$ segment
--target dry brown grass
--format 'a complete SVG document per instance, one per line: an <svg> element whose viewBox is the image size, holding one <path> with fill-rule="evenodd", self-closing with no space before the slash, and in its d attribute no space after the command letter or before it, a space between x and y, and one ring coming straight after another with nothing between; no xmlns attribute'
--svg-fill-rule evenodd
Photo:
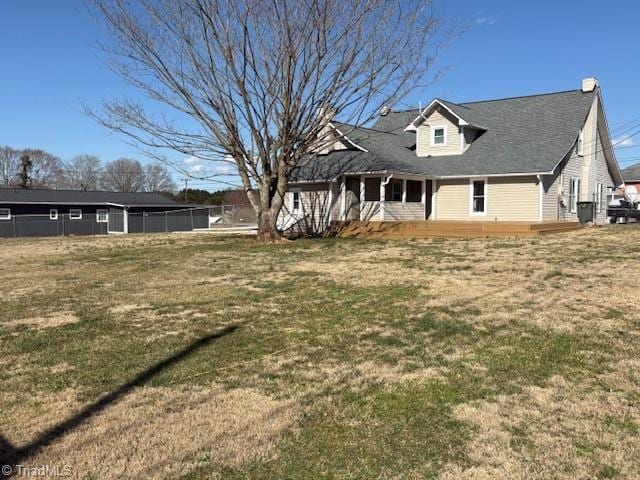
<svg viewBox="0 0 640 480"><path fill-rule="evenodd" d="M29 442L48 426L72 414L86 403L87 393L104 392L199 337L230 323L241 325L237 340L215 348L160 378L157 385L140 388L29 460L29 464L72 464L76 475L100 478L174 478L204 466L206 475L217 476L222 468L242 470L259 464L251 478L293 476L308 465L324 465L315 475L370 478L395 471L401 477L457 479L555 478L572 479L608 477L631 479L640 468L639 348L640 304L621 279L625 272L640 271L640 230L593 229L537 239L486 239L402 242L308 241L266 246L191 236L154 235L110 238L7 241L0 247L0 282L11 285L7 297L12 304L0 313L0 333L24 346L0 357L0 369L28 390L0 393L0 433L19 445ZM557 368L539 364L532 346L531 372L508 360L528 345L522 339L536 336L542 349L558 335L591 340L576 353L584 362L563 371L561 350ZM449 414L461 424L450 443L423 458L392 435L413 437L420 427L438 437L448 432L434 428ZM374 418L380 395L414 394L427 410L438 399L437 417L419 425L405 403L384 405L384 414ZM65 353L58 356L45 337L68 329L84 343L84 350L71 348L63 332L56 339ZM130 368L107 382L90 368ZM379 466L383 445L399 463ZM334 422L354 430L354 438L330 430ZM606 359L597 372L586 360L597 354ZM75 299L71 292L86 287L89 299ZM496 373L492 362L497 358L508 371ZM384 429L396 420L402 426L395 432ZM126 350L121 344L130 338L139 340ZM479 399L474 388L487 387ZM308 443L298 445L296 431ZM360 398L358 409L348 403ZM456 448L455 438L467 441Z"/></svg>
<svg viewBox="0 0 640 480"><path fill-rule="evenodd" d="M155 388L143 387L135 390L119 402L58 441L43 449L25 463L29 466L48 465L62 467L69 464L75 478L168 478L186 474L198 466L233 467L251 461L275 457L278 440L283 433L293 429L300 411L293 400L277 400L251 389L197 388ZM78 411L82 406L74 390L67 390L55 395L39 394L37 404L23 404L12 412L12 423L3 427L4 432L14 445L22 445L37 437L48 427Z"/></svg>

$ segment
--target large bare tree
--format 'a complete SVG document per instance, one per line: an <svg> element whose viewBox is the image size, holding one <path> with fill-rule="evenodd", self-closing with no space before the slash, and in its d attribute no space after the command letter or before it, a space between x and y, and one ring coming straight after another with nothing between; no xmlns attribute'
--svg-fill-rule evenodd
<svg viewBox="0 0 640 480"><path fill-rule="evenodd" d="M92 155L82 154L73 157L64 163L63 187L74 190L97 190L101 167L101 162L99 158Z"/></svg>
<svg viewBox="0 0 640 480"><path fill-rule="evenodd" d="M144 182L143 189L148 192L175 192L176 186L166 165L155 163L144 166Z"/></svg>
<svg viewBox="0 0 640 480"><path fill-rule="evenodd" d="M151 102L128 99L108 101L101 112L87 110L104 125L128 136L157 158L163 148L208 160L233 163L258 218L260 240L279 239L276 224L283 202L287 182L293 170L321 143L331 114L356 125L368 121L383 105L392 103L412 89L422 85L439 49L449 36L429 0L90 0L97 17L111 34L105 46L112 69L152 101L160 104L160 110L148 110Z"/></svg>
<svg viewBox="0 0 640 480"><path fill-rule="evenodd" d="M105 190L119 192L139 192L144 190L145 174L141 164L136 160L125 158L121 158L107 163L101 176L100 181L100 186Z"/></svg>
<svg viewBox="0 0 640 480"><path fill-rule="evenodd" d="M0 187L13 187L17 185L18 179L18 174L20 166L20 159L21 153L20 151L7 146L2 146L0 149Z"/></svg>

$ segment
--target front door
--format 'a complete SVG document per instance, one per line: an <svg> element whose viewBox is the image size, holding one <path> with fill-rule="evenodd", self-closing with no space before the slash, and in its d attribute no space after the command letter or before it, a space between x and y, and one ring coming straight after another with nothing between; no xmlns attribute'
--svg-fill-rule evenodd
<svg viewBox="0 0 640 480"><path fill-rule="evenodd" d="M433 188L433 184L431 180L427 179L425 183L426 187L425 198L425 220L431 219L432 213L432 202Z"/></svg>
<svg viewBox="0 0 640 480"><path fill-rule="evenodd" d="M360 177L346 177L346 193L345 197L346 215L347 220L360 220Z"/></svg>

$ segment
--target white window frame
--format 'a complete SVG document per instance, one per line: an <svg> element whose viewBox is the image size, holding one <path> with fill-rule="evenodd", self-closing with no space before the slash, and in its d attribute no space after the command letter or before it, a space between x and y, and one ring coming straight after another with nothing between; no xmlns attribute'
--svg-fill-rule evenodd
<svg viewBox="0 0 640 480"><path fill-rule="evenodd" d="M469 183L469 216L486 216L488 209L488 177L471 177ZM484 210L482 211L474 211L474 182L480 182L480 181L484 182L484 186L483 195L484 200L483 204Z"/></svg>
<svg viewBox="0 0 640 480"><path fill-rule="evenodd" d="M583 156L584 154L584 131L582 128L579 133L578 139L577 142L577 155L579 156Z"/></svg>
<svg viewBox="0 0 640 480"><path fill-rule="evenodd" d="M109 213L108 209L97 209L96 212L96 222L99 223L108 223L109 219ZM100 218L100 214L103 213L106 215L105 219L101 220Z"/></svg>
<svg viewBox="0 0 640 480"><path fill-rule="evenodd" d="M603 190L602 187L603 187L602 183L598 182L597 182L595 186L595 199L596 212L600 213L602 210L602 194Z"/></svg>
<svg viewBox="0 0 640 480"><path fill-rule="evenodd" d="M69 219L72 220L82 220L82 218L83 212L82 214L82 209L70 209L69 212Z"/></svg>
<svg viewBox="0 0 640 480"><path fill-rule="evenodd" d="M430 134L431 142L431 147L443 147L447 146L448 136L447 125L432 125L431 128L431 136ZM436 139L435 132L440 129L444 130L443 131L443 143L435 143L435 137Z"/></svg>
<svg viewBox="0 0 640 480"><path fill-rule="evenodd" d="M571 177L569 183L569 213L577 213L577 204L580 200L581 180L579 177Z"/></svg>
<svg viewBox="0 0 640 480"><path fill-rule="evenodd" d="M301 209L301 194L300 196L301 191L299 190L292 190L291 194L291 209L292 213L300 213ZM296 195L297 197L297 204L298 204L296 209Z"/></svg>
<svg viewBox="0 0 640 480"><path fill-rule="evenodd" d="M10 208L0 208L0 212L7 212L5 213L0 213L0 220L10 220L12 219L11 210Z"/></svg>
<svg viewBox="0 0 640 480"><path fill-rule="evenodd" d="M52 220L58 220L59 215L58 210L59 209L50 209L49 215L49 219Z"/></svg>

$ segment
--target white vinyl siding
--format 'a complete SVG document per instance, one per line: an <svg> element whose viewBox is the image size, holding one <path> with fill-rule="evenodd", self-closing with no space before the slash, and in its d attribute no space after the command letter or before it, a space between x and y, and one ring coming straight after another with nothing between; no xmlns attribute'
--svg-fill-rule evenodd
<svg viewBox="0 0 640 480"><path fill-rule="evenodd" d="M405 203L397 202L385 202L384 209L384 221L397 221L420 220L425 220L425 207L423 203L419 202L409 202Z"/></svg>
<svg viewBox="0 0 640 480"><path fill-rule="evenodd" d="M539 221L539 215L540 187L536 176L525 176L523 177L488 177L486 187L485 205L486 215L471 215L471 209L470 178L438 180L436 184L436 220L485 220L508 221Z"/></svg>
<svg viewBox="0 0 640 480"><path fill-rule="evenodd" d="M463 134L460 131L456 118L448 112L440 107L436 107L428 116L426 120L417 127L416 136L416 155L419 157L430 155L440 156L449 155L457 155L461 153L464 142ZM445 128L444 143L440 144L433 144L435 130Z"/></svg>

